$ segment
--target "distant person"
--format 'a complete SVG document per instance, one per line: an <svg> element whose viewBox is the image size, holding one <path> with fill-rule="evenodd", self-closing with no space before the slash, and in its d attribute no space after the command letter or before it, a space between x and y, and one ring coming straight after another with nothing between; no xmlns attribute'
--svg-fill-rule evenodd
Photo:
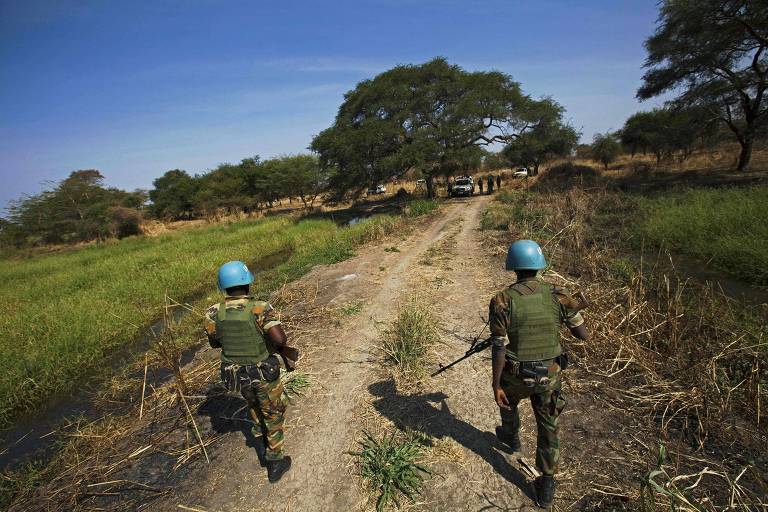
<svg viewBox="0 0 768 512"><path fill-rule="evenodd" d="M221 266L218 272L218 287L226 294L223 301L210 307L207 311L204 320L204 326L211 348L221 348L221 378L229 391L239 391L248 403L251 416L259 425L266 449L265 456L269 483L276 483L291 468L291 458L283 453L284 438L283 428L286 406L283 396L284 389L280 374L280 363L275 354L280 354L287 371L293 371L298 354L296 349L287 345L287 337L280 323L273 315L272 306L249 295L249 288L254 279L253 275L242 261L231 261Z"/></svg>
<svg viewBox="0 0 768 512"><path fill-rule="evenodd" d="M501 426L496 428L497 439L513 452L520 452L522 447L519 435L520 425L518 405L521 400L529 398L535 415L537 430L536 464L542 474L534 482L537 504L544 509L552 506L555 489L554 477L560 454L558 418L565 405L565 397L561 390L561 371L567 368L567 355L562 350L559 330L563 322L573 335L582 340L587 340L588 334L580 310L587 306L583 296L576 302L567 290L548 284L538 277L538 272L546 267L546 261L539 245L531 240L518 240L509 247L505 269L515 271L516 282L496 294L490 302L489 317L492 340L492 368L494 397L500 411Z"/></svg>
<svg viewBox="0 0 768 512"><path fill-rule="evenodd" d="M494 177L491 175L490 174L487 178L488 192L488 194L492 194L493 193L494 183Z"/></svg>
<svg viewBox="0 0 768 512"><path fill-rule="evenodd" d="M481 177L480 176L478 180L479 192L481 194L483 194L483 178Z"/></svg>
<svg viewBox="0 0 768 512"><path fill-rule="evenodd" d="M452 197L453 193L453 180L449 178L448 180L447 187L448 196L451 197Z"/></svg>
<svg viewBox="0 0 768 512"><path fill-rule="evenodd" d="M496 178L496 186L499 191L501 187L501 174L498 174Z"/></svg>

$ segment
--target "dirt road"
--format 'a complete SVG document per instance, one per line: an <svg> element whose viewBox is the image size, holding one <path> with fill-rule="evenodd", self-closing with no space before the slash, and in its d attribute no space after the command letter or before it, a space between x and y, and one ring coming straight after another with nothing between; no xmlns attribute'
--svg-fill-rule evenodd
<svg viewBox="0 0 768 512"><path fill-rule="evenodd" d="M196 468L172 495L152 509L179 510L179 506L209 511L249 510L334 511L371 509L371 500L354 475L352 451L363 429L385 428L389 424L426 433L436 446L431 460L435 475L426 482L416 510L516 510L533 508L519 463L498 449L492 432L498 421L490 390L489 354L481 355L420 386L400 390L376 352L377 341L404 301L415 295L432 304L439 320L443 344L435 349L434 359L446 362L462 354L468 341L483 328L489 297L510 278L482 245L477 224L490 195L445 203L440 212L404 238L366 247L356 257L338 264L317 268L294 285L297 290L316 290L315 307L340 307L347 312L340 320L325 322L322 330L299 337L299 344L306 354L301 367L314 378L311 390L289 408L285 451L293 457L293 468L279 484L269 485L259 461L261 445L248 431L251 425L224 420L221 413L209 413L210 428L224 435L213 448L211 464ZM529 411L525 411L523 438L530 457L535 440Z"/></svg>

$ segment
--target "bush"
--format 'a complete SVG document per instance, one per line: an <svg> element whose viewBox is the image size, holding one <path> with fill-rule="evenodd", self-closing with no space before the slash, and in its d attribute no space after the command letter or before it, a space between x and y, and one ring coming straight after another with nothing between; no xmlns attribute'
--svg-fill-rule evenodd
<svg viewBox="0 0 768 512"><path fill-rule="evenodd" d="M536 182L531 188L536 191L557 190L563 190L573 188L578 188L586 186L591 187L599 182L601 175L599 171L593 167L585 165L576 165L571 162L567 162L550 168L540 176Z"/></svg>

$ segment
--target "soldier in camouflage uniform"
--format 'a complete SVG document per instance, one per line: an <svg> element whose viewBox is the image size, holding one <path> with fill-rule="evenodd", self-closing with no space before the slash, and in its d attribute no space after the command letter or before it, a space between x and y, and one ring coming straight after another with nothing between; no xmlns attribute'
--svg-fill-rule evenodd
<svg viewBox="0 0 768 512"><path fill-rule="evenodd" d="M249 293L249 286L253 281L253 276L245 264L239 261L225 263L220 269L218 278L219 288L227 294L223 301L210 307L205 315L204 326L210 345L215 348L221 348L221 377L229 391L239 391L248 402L251 416L259 424L266 447L265 457L269 481L273 483L278 481L291 465L291 459L283 454L283 426L286 407L283 397L283 384L280 377L280 363L275 354L280 354L288 371L294 371L294 362L298 356L296 349L288 346L286 336L278 319L274 318L273 309L268 303L254 299Z"/></svg>
<svg viewBox="0 0 768 512"><path fill-rule="evenodd" d="M516 271L517 281L493 297L488 308L493 347L493 388L495 400L500 409L502 426L496 429L498 439L516 453L522 449L519 434L520 423L518 405L521 400L530 398L537 424L536 463L542 474L534 483L538 505L543 508L550 508L554 499L555 483L554 477L559 457L558 418L565 405L565 399L561 387L561 370L565 369L567 358L561 349L559 329L563 322L576 337L585 340L589 337L580 310L586 306L586 302L574 300L567 290L555 287L538 278L538 271L546 267L545 259L539 245L530 240L521 240L511 244L505 268Z"/></svg>

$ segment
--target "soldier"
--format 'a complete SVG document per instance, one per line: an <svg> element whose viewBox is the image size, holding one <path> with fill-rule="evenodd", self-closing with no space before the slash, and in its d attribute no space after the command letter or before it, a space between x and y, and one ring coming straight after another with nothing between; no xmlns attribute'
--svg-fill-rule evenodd
<svg viewBox="0 0 768 512"><path fill-rule="evenodd" d="M253 275L242 261L231 261L221 266L218 272L218 286L226 295L223 301L209 308L204 319L204 325L210 345L214 348L221 348L221 377L229 391L239 391L248 403L251 416L259 425L266 448L265 455L269 483L276 483L291 468L291 458L283 454L283 426L286 407L283 397L283 384L280 377L280 363L275 354L279 354L288 371L293 371L298 354L296 349L287 345L287 339L280 322L274 316L272 306L249 295L249 288L254 279Z"/></svg>
<svg viewBox="0 0 768 512"><path fill-rule="evenodd" d="M496 188L500 190L501 186L501 174L500 174L496 176Z"/></svg>
<svg viewBox="0 0 768 512"><path fill-rule="evenodd" d="M506 262L506 270L515 270L517 282L493 296L489 308L489 318L492 338L493 390L496 403L500 409L501 426L496 429L497 438L515 453L522 450L519 434L520 421L517 407L521 399L530 398L537 424L536 464L543 475L533 481L538 505L543 508L550 508L554 499L555 485L554 477L559 457L558 418L566 402L561 389L561 372L567 366L567 356L561 349L559 328L563 322L576 337L585 341L589 336L579 310L587 306L584 300L575 301L567 290L550 285L538 277L538 272L547 265L539 244L530 240L518 240L510 246Z"/></svg>
<svg viewBox="0 0 768 512"><path fill-rule="evenodd" d="M490 175L487 177L488 193L491 194L493 193L494 181L494 177L491 175Z"/></svg>
<svg viewBox="0 0 768 512"><path fill-rule="evenodd" d="M483 178L481 177L478 178L479 193L482 195L483 193Z"/></svg>

